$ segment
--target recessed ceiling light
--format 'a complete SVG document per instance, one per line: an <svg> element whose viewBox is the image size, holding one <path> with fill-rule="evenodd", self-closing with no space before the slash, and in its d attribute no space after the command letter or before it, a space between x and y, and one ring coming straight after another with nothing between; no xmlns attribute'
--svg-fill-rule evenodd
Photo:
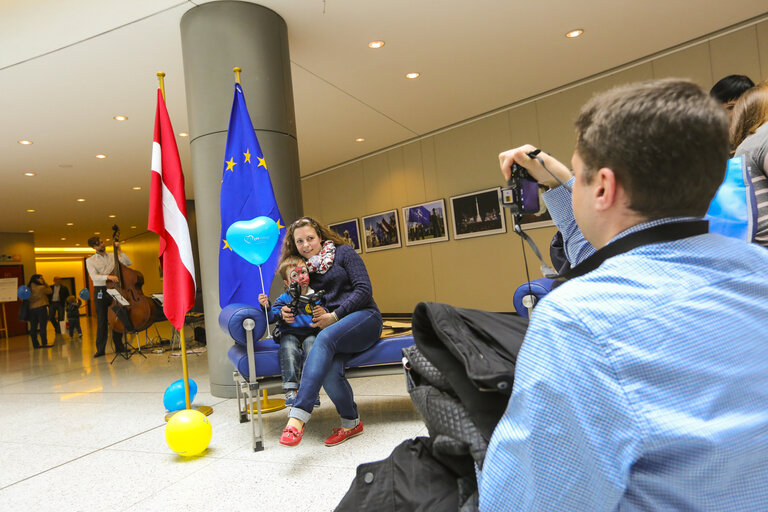
<svg viewBox="0 0 768 512"><path fill-rule="evenodd" d="M115 214L111 214L107 216L110 218L115 218L116 216Z"/></svg>
<svg viewBox="0 0 768 512"><path fill-rule="evenodd" d="M360 137L359 137L355 139L355 142L364 142L365 140L364 138Z"/></svg>
<svg viewBox="0 0 768 512"><path fill-rule="evenodd" d="M190 135L186 132L179 132L178 135L180 137L187 137Z"/></svg>
<svg viewBox="0 0 768 512"><path fill-rule="evenodd" d="M98 232L94 232L94 235L99 235L102 233Z"/></svg>
<svg viewBox="0 0 768 512"><path fill-rule="evenodd" d="M584 33L584 29L573 29L575 30L570 31L565 34L565 37L570 38L574 38L578 37Z"/></svg>
<svg viewBox="0 0 768 512"><path fill-rule="evenodd" d="M72 222L67 222L66 225L68 226L72 226L75 224Z"/></svg>
<svg viewBox="0 0 768 512"><path fill-rule="evenodd" d="M29 145L33 144L33 141L29 140L19 140L18 143L24 145Z"/></svg>
<svg viewBox="0 0 768 512"><path fill-rule="evenodd" d="M119 121L124 121L128 119L126 116L122 115L117 115L113 117L114 120Z"/></svg>
<svg viewBox="0 0 768 512"><path fill-rule="evenodd" d="M27 209L26 212L29 213L35 213L36 210L32 209Z"/></svg>
<svg viewBox="0 0 768 512"><path fill-rule="evenodd" d="M143 188L139 186L136 186L132 187L132 190L137 190L137 191L142 189Z"/></svg>
<svg viewBox="0 0 768 512"><path fill-rule="evenodd" d="M406 73L405 77L409 79L414 79L419 77L420 75L420 73L416 72Z"/></svg>
<svg viewBox="0 0 768 512"><path fill-rule="evenodd" d="M66 237L61 237L60 239L61 241L65 241L66 239Z"/></svg>
<svg viewBox="0 0 768 512"><path fill-rule="evenodd" d="M75 246L79 247L80 245L80 243L76 243Z"/></svg>
<svg viewBox="0 0 768 512"><path fill-rule="evenodd" d="M32 229L28 230L28 233L34 233L34 230L30 230Z"/></svg>
<svg viewBox="0 0 768 512"><path fill-rule="evenodd" d="M31 177L37 175L33 172L27 172L23 174L26 176Z"/></svg>
<svg viewBox="0 0 768 512"><path fill-rule="evenodd" d="M385 42L380 40L376 40L368 43L368 46L373 49L377 49L383 47L385 44Z"/></svg>
<svg viewBox="0 0 768 512"><path fill-rule="evenodd" d="M87 200L83 198L79 198L78 197L77 202L84 202Z"/></svg>
<svg viewBox="0 0 768 512"><path fill-rule="evenodd" d="M97 153L96 158L100 159L104 159L108 157L107 156L103 154L98 154Z"/></svg>
<svg viewBox="0 0 768 512"><path fill-rule="evenodd" d="M133 225L129 227L132 229L136 229L138 227L134 225Z"/></svg>
<svg viewBox="0 0 768 512"><path fill-rule="evenodd" d="M109 242L110 240L110 238L105 239L106 242Z"/></svg>

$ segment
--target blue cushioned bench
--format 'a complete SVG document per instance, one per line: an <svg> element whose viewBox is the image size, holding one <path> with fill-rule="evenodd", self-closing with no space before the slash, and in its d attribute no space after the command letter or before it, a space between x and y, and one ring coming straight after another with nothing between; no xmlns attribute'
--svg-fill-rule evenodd
<svg viewBox="0 0 768 512"><path fill-rule="evenodd" d="M241 423L249 421L249 412L252 425L254 451L263 450L263 440L262 403L258 392L282 392L282 383L278 358L279 345L271 339L260 339L266 330L266 319L263 309L241 304L231 304L222 309L219 318L220 327L236 342L228 351L228 357L236 369L233 373L237 395ZM398 374L403 372L402 363L402 349L414 344L412 334L398 336L384 337L372 347L365 351L352 356L348 362L346 374L348 378ZM256 420L260 433L256 434ZM257 411L254 419L254 405Z"/></svg>

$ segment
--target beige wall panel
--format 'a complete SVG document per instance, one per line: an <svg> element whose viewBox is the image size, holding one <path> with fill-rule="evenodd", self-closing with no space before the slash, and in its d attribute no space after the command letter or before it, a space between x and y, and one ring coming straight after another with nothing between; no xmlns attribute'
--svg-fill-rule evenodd
<svg viewBox="0 0 768 512"><path fill-rule="evenodd" d="M396 249L363 254L363 258L370 276L374 292L374 298L383 313L411 313L419 301L435 301L434 284L431 261L432 257L429 245L410 247L406 250Z"/></svg>
<svg viewBox="0 0 768 512"><path fill-rule="evenodd" d="M756 29L758 45L758 49L760 64L761 74L759 78L759 81L768 80L768 21L764 21L756 25ZM757 77L752 77L756 82L758 81Z"/></svg>
<svg viewBox="0 0 768 512"><path fill-rule="evenodd" d="M438 189L437 197L445 197L501 185L502 181L498 169L498 154L509 146L509 128L507 113L503 112L435 135L435 154Z"/></svg>
<svg viewBox="0 0 768 512"><path fill-rule="evenodd" d="M760 75L760 62L758 54L757 33L754 25L709 41L710 48L713 83L728 75L735 74L747 75L755 81Z"/></svg>
<svg viewBox="0 0 768 512"><path fill-rule="evenodd" d="M396 201L393 192L391 173L389 167L389 158L387 153L375 155L362 161L363 175L363 181L366 193L365 196L365 207L360 216L373 214L392 209L396 207Z"/></svg>
<svg viewBox="0 0 768 512"><path fill-rule="evenodd" d="M389 162L390 176L390 181L392 193L393 204L395 208L399 208L404 205L408 204L407 191L407 183L403 147L397 147L387 152Z"/></svg>
<svg viewBox="0 0 768 512"><path fill-rule="evenodd" d="M422 168L424 183L424 187L426 200L436 199L441 197L445 198L447 196L441 194L438 179L438 173L435 152L435 137L428 137L417 142L421 149L422 164Z"/></svg>
<svg viewBox="0 0 768 512"><path fill-rule="evenodd" d="M402 147L404 171L402 178L404 180L405 192L402 198L403 202L402 206L408 206L424 202L430 200L437 199L437 197L427 196L426 193L422 153L422 145L418 142L413 142Z"/></svg>
<svg viewBox="0 0 768 512"><path fill-rule="evenodd" d="M320 176L319 176L301 180L302 187L303 215L322 217L322 212L320 192ZM283 219L288 223L292 222L294 219Z"/></svg>
<svg viewBox="0 0 768 512"><path fill-rule="evenodd" d="M594 95L616 86L653 78L653 70L650 63L646 63L555 94L537 101L536 104L542 149L565 163L570 167L570 159L572 155L575 142L575 133L573 124L582 106Z"/></svg>
<svg viewBox="0 0 768 512"><path fill-rule="evenodd" d="M359 162L341 168L336 171L324 174L323 189L322 221L327 224L349 219L356 217L365 207L365 190L363 185L362 166Z"/></svg>
<svg viewBox="0 0 768 512"><path fill-rule="evenodd" d="M539 134L538 116L535 102L531 102L515 108L508 111L508 118L510 138L509 146L503 149L509 149L520 146L524 144L530 144L538 147L540 145Z"/></svg>
<svg viewBox="0 0 768 512"><path fill-rule="evenodd" d="M714 83L711 70L709 46L707 43L701 43L690 48L682 50L666 56L656 59L652 62L654 78L664 78L673 77L690 79L708 91Z"/></svg>
<svg viewBox="0 0 768 512"><path fill-rule="evenodd" d="M520 283L520 279L513 269L520 269L512 254L519 251L519 243L516 236L509 233L457 240L447 244L437 244L433 251L436 301L463 307L496 311L509 311L513 310L511 293ZM500 303L500 299L508 296L508 303Z"/></svg>

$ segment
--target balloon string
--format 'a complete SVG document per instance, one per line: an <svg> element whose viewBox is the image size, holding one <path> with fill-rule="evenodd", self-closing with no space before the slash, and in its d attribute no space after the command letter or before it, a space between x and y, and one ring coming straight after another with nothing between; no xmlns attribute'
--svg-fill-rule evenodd
<svg viewBox="0 0 768 512"><path fill-rule="evenodd" d="M269 323L268 310L269 309L265 308L265 316L267 321L266 325L267 329L267 335L264 339L270 339L273 337L272 336L269 329ZM262 272L261 265L258 265L260 276L262 291L262 293L266 295L266 293L264 285Z"/></svg>

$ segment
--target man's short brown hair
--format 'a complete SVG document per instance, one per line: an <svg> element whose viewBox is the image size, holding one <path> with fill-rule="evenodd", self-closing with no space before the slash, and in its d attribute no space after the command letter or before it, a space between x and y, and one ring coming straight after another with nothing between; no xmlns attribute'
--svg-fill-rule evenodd
<svg viewBox="0 0 768 512"><path fill-rule="evenodd" d="M100 244L100 237L98 236L92 236L94 237L90 237L87 242L89 246L93 248L94 247Z"/></svg>
<svg viewBox="0 0 768 512"><path fill-rule="evenodd" d="M650 219L677 216L703 216L724 177L729 149L727 116L721 106L695 83L679 79L664 79L621 86L595 96L583 107L575 124L577 131L576 152L585 164L584 177L589 184L599 168L610 168L628 194L631 209Z"/></svg>

